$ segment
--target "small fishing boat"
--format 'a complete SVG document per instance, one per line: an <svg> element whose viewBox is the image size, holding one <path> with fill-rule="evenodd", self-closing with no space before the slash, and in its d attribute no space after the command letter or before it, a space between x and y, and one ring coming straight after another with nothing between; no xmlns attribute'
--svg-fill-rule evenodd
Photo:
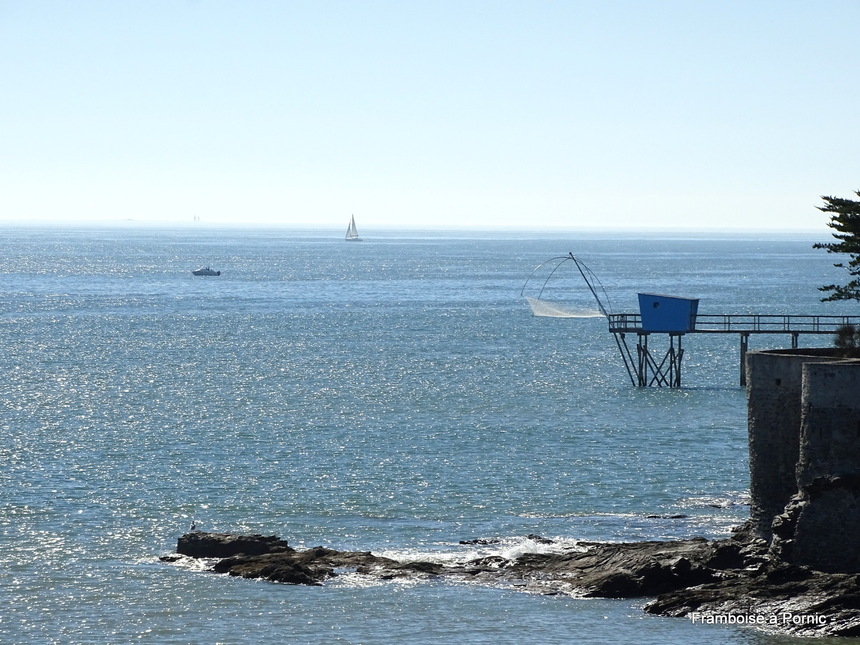
<svg viewBox="0 0 860 645"><path fill-rule="evenodd" d="M361 241L355 224L354 215L352 215L345 237L346 241Z"/></svg>
<svg viewBox="0 0 860 645"><path fill-rule="evenodd" d="M215 271L208 267L202 267L192 271L192 274L196 276L220 276L221 271Z"/></svg>

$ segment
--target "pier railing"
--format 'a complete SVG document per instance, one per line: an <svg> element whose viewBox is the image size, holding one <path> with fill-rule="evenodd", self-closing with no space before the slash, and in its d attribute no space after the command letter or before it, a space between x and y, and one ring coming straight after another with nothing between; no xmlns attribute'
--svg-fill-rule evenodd
<svg viewBox="0 0 860 645"><path fill-rule="evenodd" d="M790 334L792 349L798 348L798 337L802 334L834 334L842 327L849 325L860 327L860 315L823 315L723 314L696 314L692 327L684 331L647 330L643 328L641 314L608 314L609 330L614 336L632 384L636 386L658 386L681 387L681 366L684 351L681 346L681 339L685 334L702 333L737 333L740 340L740 386L746 386L745 358L748 348L749 336L753 334ZM649 347L648 338L653 334L668 334L669 346L664 356L655 355ZM627 345L626 335L636 333L638 340L634 351Z"/></svg>
<svg viewBox="0 0 860 645"><path fill-rule="evenodd" d="M848 325L860 326L860 316L840 315L794 315L736 314L698 314L695 319L695 327L685 333L735 333L742 334L765 333L814 334L833 334L841 327ZM640 314L612 314L608 316L610 333L651 333L643 329Z"/></svg>

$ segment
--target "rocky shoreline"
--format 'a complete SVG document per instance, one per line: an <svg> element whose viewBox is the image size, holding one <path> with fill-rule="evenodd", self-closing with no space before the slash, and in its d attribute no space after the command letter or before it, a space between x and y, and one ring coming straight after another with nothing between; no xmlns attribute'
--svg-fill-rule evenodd
<svg viewBox="0 0 860 645"><path fill-rule="evenodd" d="M661 616L682 617L704 624L747 625L793 636L860 636L860 574L825 573L782 562L769 553L768 543L743 528L725 540L692 539L625 543L583 543L559 553L527 553L513 559L491 556L448 565L427 561L399 561L365 552L340 551L319 547L298 551L276 536L222 534L193 531L178 538L177 555L161 558L168 562L184 557L213 559L212 572L289 584L319 585L347 571L379 579L445 577L456 580L511 587L539 594L565 594L580 597L651 598L644 611Z"/></svg>

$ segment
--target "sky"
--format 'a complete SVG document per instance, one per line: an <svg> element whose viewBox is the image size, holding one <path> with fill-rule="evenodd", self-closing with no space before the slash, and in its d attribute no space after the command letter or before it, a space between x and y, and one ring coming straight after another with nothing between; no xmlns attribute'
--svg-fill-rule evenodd
<svg viewBox="0 0 860 645"><path fill-rule="evenodd" d="M0 0L0 222L136 222L157 224L343 227L354 213L361 233L375 228L827 230L821 195L851 197L860 187L859 1L853 0L353 0Z"/></svg>

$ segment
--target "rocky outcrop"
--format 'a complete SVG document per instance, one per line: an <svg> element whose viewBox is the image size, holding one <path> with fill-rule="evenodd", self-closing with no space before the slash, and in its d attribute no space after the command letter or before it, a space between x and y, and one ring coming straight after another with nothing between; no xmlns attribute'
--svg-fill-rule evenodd
<svg viewBox="0 0 860 645"><path fill-rule="evenodd" d="M489 582L502 582L515 583L530 590L545 593L567 593L587 597L623 598L653 595L715 580L715 571L706 564L718 558L719 547L703 538L683 541L622 543L592 543L585 545L584 550L558 554L536 553L525 554L513 560L471 561L462 566L463 573L475 578L482 578Z"/></svg>
<svg viewBox="0 0 860 645"><path fill-rule="evenodd" d="M218 561L213 568L215 572L248 578L261 578L274 582L293 584L316 585L336 575L335 570L341 568L356 570L370 570L400 566L396 561L374 555L368 552L342 552L319 547L302 551L291 550L259 555L237 555Z"/></svg>
<svg viewBox="0 0 860 645"><path fill-rule="evenodd" d="M365 570L384 567L396 568L400 563L390 559L376 556L368 552L344 552L318 547L301 551L295 550L277 536L241 535L193 531L180 537L177 544L177 553L195 558L218 559L211 569L216 572L248 578L260 578L275 582L293 584L316 585L328 578L335 577L335 568L348 568L354 570ZM172 561L169 556L163 560Z"/></svg>
<svg viewBox="0 0 860 645"><path fill-rule="evenodd" d="M774 558L780 561L807 565L817 570L834 573L852 573L860 571L860 475L852 475L841 477L820 477L806 485L787 504L783 513L773 519L773 536L770 551Z"/></svg>
<svg viewBox="0 0 860 645"><path fill-rule="evenodd" d="M229 534L209 533L198 531L192 531L180 537L177 544L177 553L196 558L225 558L239 554L250 555L258 555L293 551L286 541L280 539L275 536L252 535L248 536Z"/></svg>
<svg viewBox="0 0 860 645"><path fill-rule="evenodd" d="M700 538L676 541L656 541L625 543L583 543L559 553L527 553L513 559L492 556L448 565L427 561L399 561L365 552L340 551L319 547L297 551L276 537L192 533L181 536L176 551L192 557L217 559L211 568L215 572L288 584L316 585L347 572L380 579L446 577L455 580L511 587L537 593L612 598L655 597L645 611L666 616L685 617L696 622L721 622L760 626L775 631L798 635L860 635L860 575L828 574L776 561L768 551L767 542L755 536L755 531L740 530L731 539L711 541ZM550 542L538 536L530 536L535 542ZM467 543L493 543L477 539Z"/></svg>
<svg viewBox="0 0 860 645"><path fill-rule="evenodd" d="M665 593L645 606L646 612L671 617L684 617L695 623L745 625L797 636L860 636L860 574L827 574L790 564L770 564L748 575L730 576L715 582Z"/></svg>

